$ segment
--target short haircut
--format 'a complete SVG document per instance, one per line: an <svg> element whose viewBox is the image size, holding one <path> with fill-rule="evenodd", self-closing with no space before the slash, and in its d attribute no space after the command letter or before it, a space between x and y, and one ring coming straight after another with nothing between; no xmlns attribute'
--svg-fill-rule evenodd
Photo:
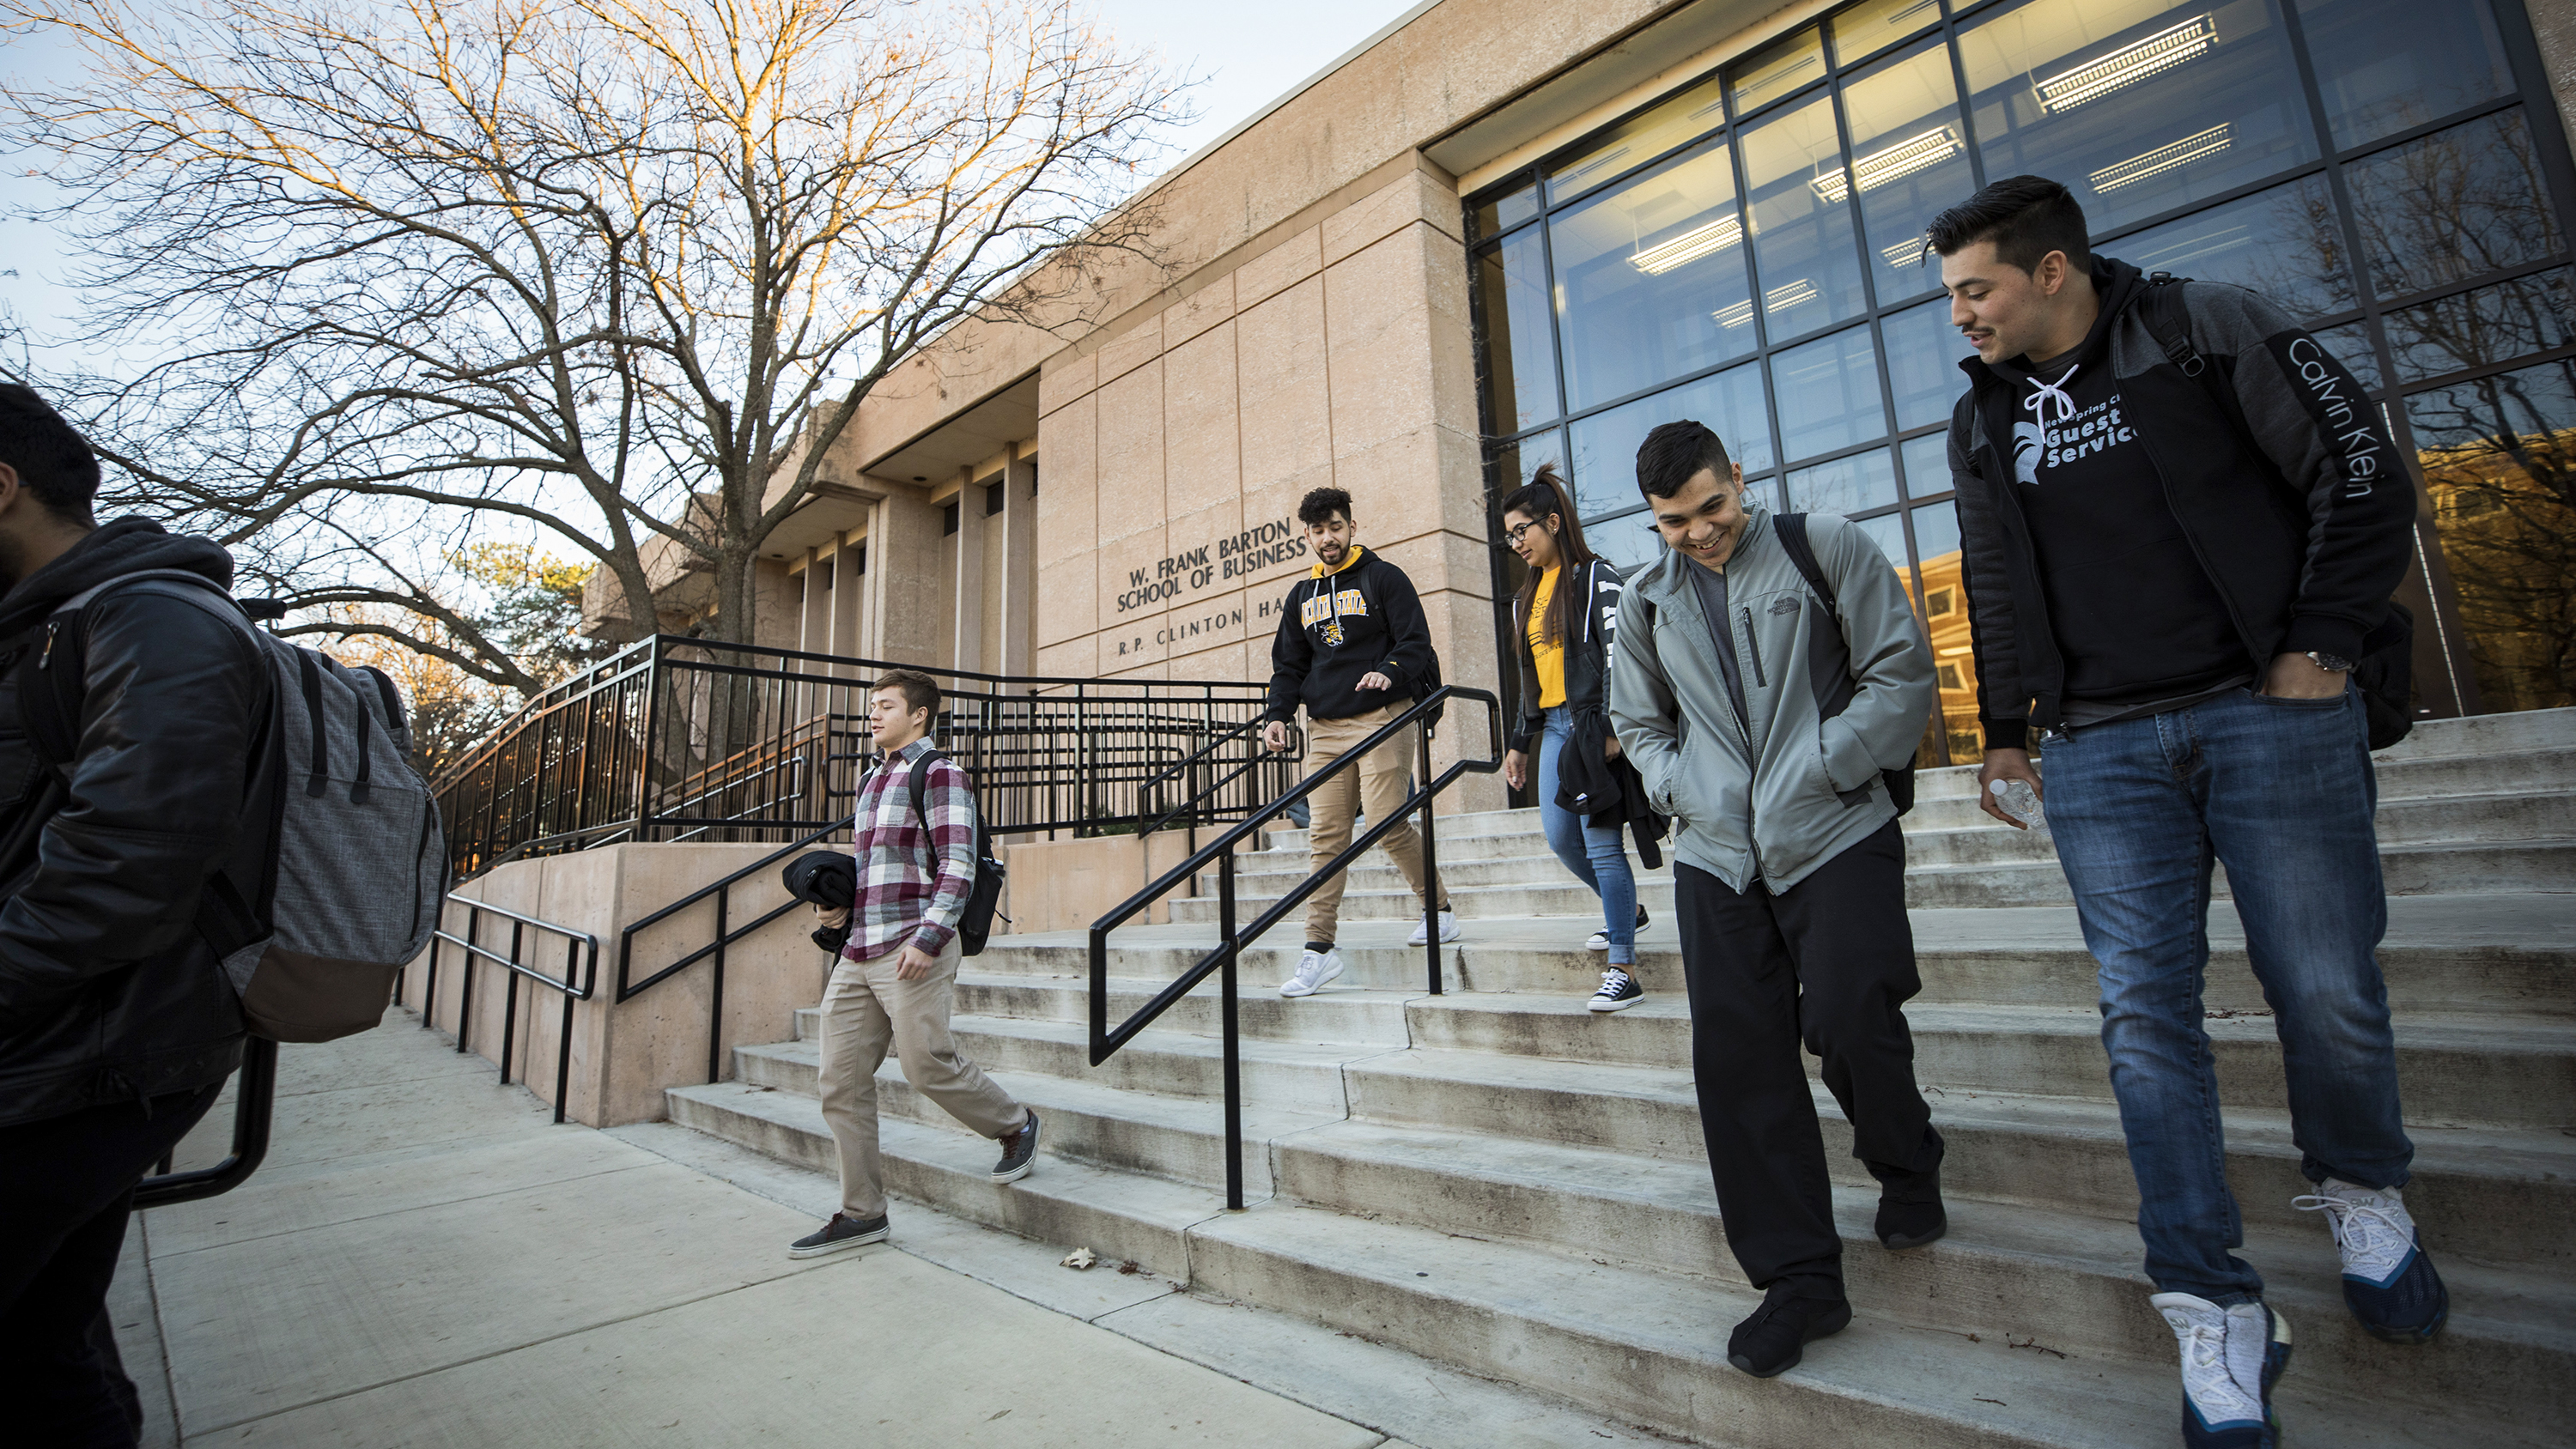
<svg viewBox="0 0 2576 1449"><path fill-rule="evenodd" d="M0 460L15 470L22 485L56 518L83 525L94 524L93 506L102 477L97 459L86 440L56 411L27 386L0 384Z"/></svg>
<svg viewBox="0 0 2576 1449"><path fill-rule="evenodd" d="M1944 211L1934 218L1927 232L1930 248L1946 258L1979 241L1991 241L2001 261L2030 274L2050 251L2064 252L2074 270L2088 273L2092 264L2084 211L2068 189L2052 179L2022 174L1989 184L1960 205Z"/></svg>
<svg viewBox="0 0 2576 1449"><path fill-rule="evenodd" d="M935 716L942 697L941 688L930 675L917 670L899 669L888 670L870 685L870 694L891 691L900 692L905 699L907 711L928 710Z"/></svg>
<svg viewBox="0 0 2576 1449"><path fill-rule="evenodd" d="M1302 497L1297 511L1301 524L1311 526L1325 525L1336 512L1346 519L1355 519L1349 493L1344 489L1329 486L1312 489Z"/></svg>
<svg viewBox="0 0 2576 1449"><path fill-rule="evenodd" d="M1697 421L1683 420L1660 425L1651 431L1637 452L1636 463L1638 487L1647 498L1671 498L1680 492L1699 471L1710 470L1721 485L1729 480L1733 465L1725 445L1716 433Z"/></svg>

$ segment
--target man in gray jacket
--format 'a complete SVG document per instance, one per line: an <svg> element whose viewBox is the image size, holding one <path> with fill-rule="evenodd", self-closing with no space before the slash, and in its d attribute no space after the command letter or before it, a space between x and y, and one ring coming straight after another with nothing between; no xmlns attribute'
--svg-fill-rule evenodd
<svg viewBox="0 0 2576 1449"><path fill-rule="evenodd" d="M1763 1378L1797 1364L1803 1345L1850 1322L1822 1138L1799 1050L1802 1038L1854 1130L1855 1153L1883 1186L1875 1232L1891 1250L1927 1245L1947 1228L1937 1186L1943 1144L1913 1078L1910 1032L1900 1005L1920 989L1904 897L1903 844L1885 770L1909 765L1937 694L1931 651L1892 566L1860 529L1835 516L1774 518L1749 496L1719 437L1699 422L1658 426L1638 451L1638 478L1669 551L1627 584L1609 693L1610 719L1655 808L1677 819L1677 907L1704 1135L1729 1246L1766 1301L1729 1338L1730 1362ZM1794 551L1806 543L1831 600L1811 589Z"/></svg>

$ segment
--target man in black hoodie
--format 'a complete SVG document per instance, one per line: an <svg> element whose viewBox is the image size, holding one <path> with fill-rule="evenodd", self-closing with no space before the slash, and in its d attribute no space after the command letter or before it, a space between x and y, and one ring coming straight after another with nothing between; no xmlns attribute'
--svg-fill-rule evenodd
<svg viewBox="0 0 2576 1449"><path fill-rule="evenodd" d="M0 1391L15 1442L53 1446L133 1445L141 1425L140 1403L119 1362L104 1305L139 1179L206 1111L241 1058L245 1032L237 998L194 923L201 887L218 870L256 892L265 872L269 785L268 677L247 623L207 590L170 580L130 583L58 618L55 611L76 595L142 569L188 569L229 590L232 560L211 542L171 536L147 519L92 522L99 467L85 440L28 388L0 384L0 800L0 1140ZM59 771L35 757L20 706L54 659L46 646L62 628L82 628L86 673L76 759Z"/></svg>
<svg viewBox="0 0 2576 1449"><path fill-rule="evenodd" d="M2363 703L2348 679L2356 660L2392 634L2389 598L2411 559L2414 492L2372 405L2350 373L2276 305L2239 287L2144 278L2128 264L2090 256L2082 209L2058 182L2019 176L1990 186L1931 226L1956 323L1978 351L1948 439L1987 743L1980 798L2002 820L1997 794L2017 781L2040 788L2028 746L2044 741L2047 815L2099 973L2104 1043L2136 1178L2152 1301L2182 1342L2186 1442L2198 1449L2268 1448L2277 1433L2270 1390L2288 1356L2289 1330L2262 1301L2262 1277L2236 1255L2242 1223L2227 1182L2215 1065L2201 1010L2212 861L2223 862L2283 1049L2294 1138L2315 1191L2295 1204L2323 1214L2338 1241L2347 1306L2373 1335L2418 1344L2440 1329L2448 1300L2402 1202L2412 1151L2402 1123L2386 994L2374 951L2385 921Z"/></svg>
<svg viewBox="0 0 2576 1449"><path fill-rule="evenodd" d="M1286 748L1286 725L1302 704L1308 717L1308 763L1320 767L1403 714L1437 677L1437 660L1419 598L1404 571L1358 544L1347 491L1329 487L1311 490L1301 499L1299 516L1318 563L1289 592L1274 641L1274 670L1266 711L1265 743L1274 750ZM1377 822L1400 814L1416 749L1410 728L1319 787L1311 800L1310 859L1317 867L1349 846L1355 813ZM1345 969L1334 945L1345 875L1337 873L1307 899L1307 938L1299 965L1280 991L1287 997L1310 995ZM1443 887L1425 876L1420 840L1408 824L1398 823L1381 842L1418 898L1438 896L1440 940L1451 941L1459 934ZM1425 945L1428 930L1417 925L1411 944Z"/></svg>

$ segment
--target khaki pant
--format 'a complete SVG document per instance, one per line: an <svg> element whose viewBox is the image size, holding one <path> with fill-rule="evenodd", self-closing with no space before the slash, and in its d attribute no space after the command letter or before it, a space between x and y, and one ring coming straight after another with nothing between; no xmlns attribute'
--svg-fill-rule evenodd
<svg viewBox="0 0 2576 1449"><path fill-rule="evenodd" d="M1417 725L1404 731L1362 758L1356 767L1334 775L1309 796L1311 861L1317 867L1341 852L1352 839L1354 817L1361 805L1372 826L1397 814L1403 807L1409 773L1418 756ZM1342 719L1308 719L1306 764L1310 774L1411 708L1411 700L1399 700L1374 711ZM1346 875L1338 872L1308 898L1306 940L1334 943ZM1380 840L1420 902L1426 889L1420 839L1408 820ZM1439 890L1441 907L1449 906L1445 888Z"/></svg>
<svg viewBox="0 0 2576 1449"><path fill-rule="evenodd" d="M862 1220L885 1214L875 1074L891 1045L912 1088L988 1139L1018 1131L1029 1119L1026 1109L957 1050L949 1030L955 978L961 961L960 943L953 937L923 977L905 982L895 977L901 949L863 963L842 959L832 973L821 1007L820 1078L822 1112L837 1147L844 1214Z"/></svg>

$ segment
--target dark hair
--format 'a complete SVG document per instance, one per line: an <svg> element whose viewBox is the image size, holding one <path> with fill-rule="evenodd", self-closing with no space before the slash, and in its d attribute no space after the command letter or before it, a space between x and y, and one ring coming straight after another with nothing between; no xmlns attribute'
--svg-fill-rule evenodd
<svg viewBox="0 0 2576 1449"><path fill-rule="evenodd" d="M908 711L929 709L935 717L942 695L941 688L930 675L916 670L897 668L880 675L870 686L870 694L895 690L903 695Z"/></svg>
<svg viewBox="0 0 2576 1449"><path fill-rule="evenodd" d="M1346 519L1355 518L1349 493L1344 489L1326 486L1314 489L1303 495L1298 508L1298 517L1301 524L1315 526L1326 524L1336 512Z"/></svg>
<svg viewBox="0 0 2576 1449"><path fill-rule="evenodd" d="M1672 498L1700 471L1711 471L1721 485L1729 481L1733 465L1725 445L1715 432L1695 420L1682 420L1661 425L1652 430L1638 450L1636 461L1638 485L1647 498Z"/></svg>
<svg viewBox="0 0 2576 1449"><path fill-rule="evenodd" d="M57 412L29 388L16 384L0 384L0 461L15 469L22 485L52 514L65 521L86 525L94 524L93 505L102 478L97 458L83 437Z"/></svg>
<svg viewBox="0 0 2576 1449"><path fill-rule="evenodd" d="M1583 591L1570 581L1575 570L1598 557L1587 544L1568 489L1553 462L1540 464L1528 483L1510 492L1502 501L1498 516L1505 518L1518 511L1543 525L1552 515L1562 522L1555 535L1559 556L1559 576L1545 616L1540 622L1542 640L1553 645L1569 636L1577 609L1588 606L1577 599ZM1524 619L1534 602L1541 574L1530 569L1517 593Z"/></svg>
<svg viewBox="0 0 2576 1449"><path fill-rule="evenodd" d="M2091 264L2086 219L2080 205L2066 186L2047 178L2025 174L1990 183L1962 204L1940 212L1926 232L1931 249L1946 257L1978 241L1992 241L2000 260L2030 274L2050 251L2064 252L2075 271L2089 272Z"/></svg>

